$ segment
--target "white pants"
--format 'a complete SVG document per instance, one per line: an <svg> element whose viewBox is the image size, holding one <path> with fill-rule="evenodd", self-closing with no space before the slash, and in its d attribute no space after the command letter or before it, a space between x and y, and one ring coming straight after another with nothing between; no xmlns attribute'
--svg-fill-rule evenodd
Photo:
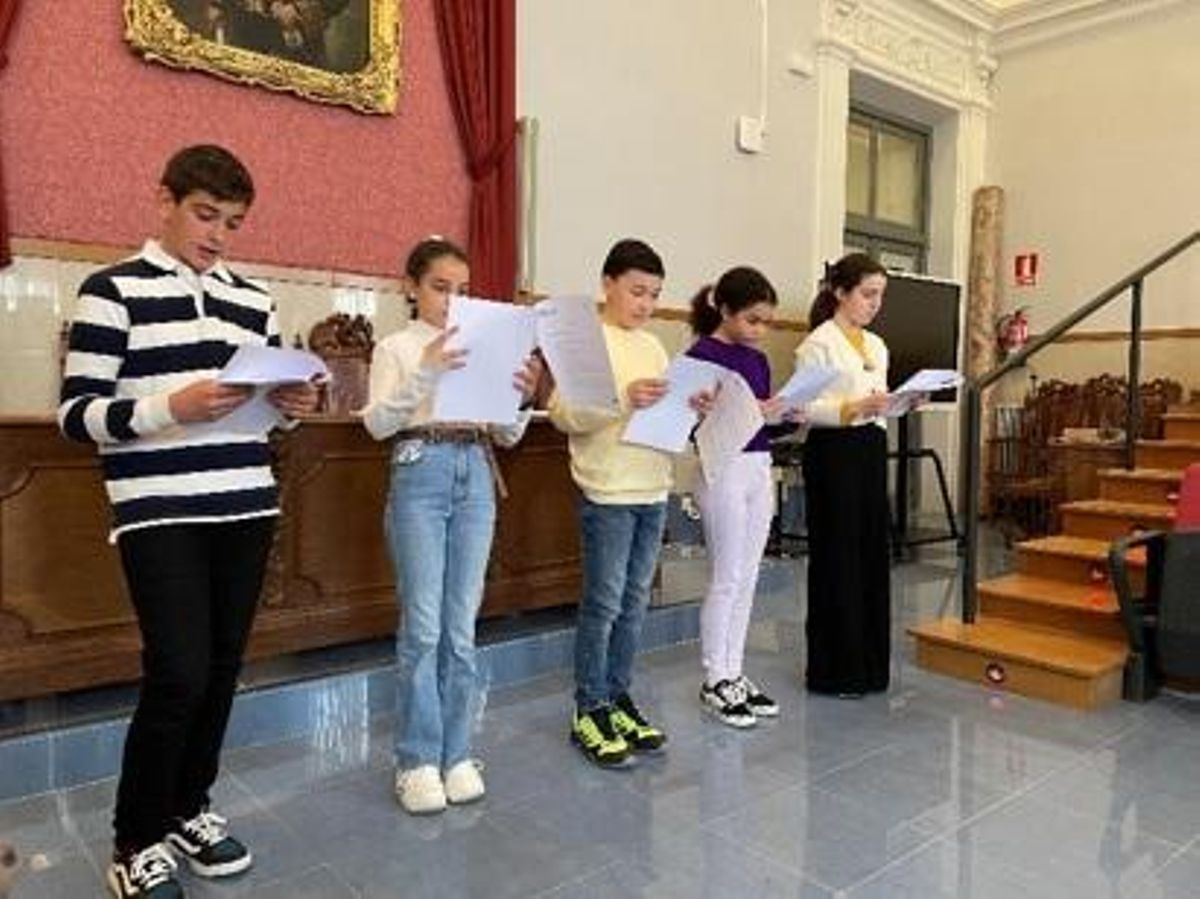
<svg viewBox="0 0 1200 899"><path fill-rule="evenodd" d="M711 684L741 676L745 643L761 561L768 537L774 504L769 452L743 452L732 461L714 484L700 483L695 496L701 513L711 570L709 587L700 612L702 660L707 682Z"/></svg>

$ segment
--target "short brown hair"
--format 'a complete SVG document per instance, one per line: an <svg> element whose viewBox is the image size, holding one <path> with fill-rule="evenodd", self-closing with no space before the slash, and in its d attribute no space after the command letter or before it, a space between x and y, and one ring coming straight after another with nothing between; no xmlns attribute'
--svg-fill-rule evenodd
<svg viewBox="0 0 1200 899"><path fill-rule="evenodd" d="M215 145L197 145L187 147L175 153L168 161L161 177L161 184L169 189L176 202L180 202L191 193L203 190L219 201L252 203L255 195L253 181L248 170L241 161L225 148Z"/></svg>

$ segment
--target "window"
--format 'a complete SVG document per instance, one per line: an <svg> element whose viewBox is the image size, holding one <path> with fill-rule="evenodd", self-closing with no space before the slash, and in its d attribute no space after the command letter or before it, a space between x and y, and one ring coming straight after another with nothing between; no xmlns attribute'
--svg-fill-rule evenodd
<svg viewBox="0 0 1200 899"><path fill-rule="evenodd" d="M897 121L863 108L856 107L851 110L847 133L845 248L847 252L859 251L868 253L890 269L924 273L928 248L929 132L917 126Z"/></svg>

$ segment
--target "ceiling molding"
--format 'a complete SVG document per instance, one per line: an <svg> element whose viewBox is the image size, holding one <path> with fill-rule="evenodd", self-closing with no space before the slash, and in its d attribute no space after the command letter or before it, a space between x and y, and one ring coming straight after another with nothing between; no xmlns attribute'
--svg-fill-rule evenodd
<svg viewBox="0 0 1200 899"><path fill-rule="evenodd" d="M1153 12L1181 4L1185 0L1026 0L1018 5L1001 10L992 42L993 52L1000 55L1020 50L1097 27L1144 16Z"/></svg>

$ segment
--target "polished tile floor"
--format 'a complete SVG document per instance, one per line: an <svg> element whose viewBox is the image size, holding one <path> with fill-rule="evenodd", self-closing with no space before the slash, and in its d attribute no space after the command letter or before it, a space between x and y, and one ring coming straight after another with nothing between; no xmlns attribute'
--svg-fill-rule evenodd
<svg viewBox="0 0 1200 899"><path fill-rule="evenodd" d="M215 799L258 855L251 873L221 884L186 880L190 896L317 897L712 897L871 897L937 899L1200 896L1200 701L1168 696L1145 706L1123 704L1092 714L1077 713L928 675L913 668L903 625L954 605L954 561L930 559L895 568L896 669L890 694L856 702L806 696L799 687L803 611L794 585L803 573L797 562L791 588L766 595L752 633L748 670L781 700L783 716L747 732L733 732L703 715L697 706L698 660L694 643L649 653L639 661L638 696L672 736L668 754L625 771L608 773L588 766L565 742L569 681L562 673L491 691L478 738L490 792L484 803L417 820L401 813L390 794L390 721L342 715L336 690L328 695L329 723L300 740L230 751ZM100 896L114 784L110 780L0 805L0 837L15 843L42 868L21 880L15 898Z"/></svg>

